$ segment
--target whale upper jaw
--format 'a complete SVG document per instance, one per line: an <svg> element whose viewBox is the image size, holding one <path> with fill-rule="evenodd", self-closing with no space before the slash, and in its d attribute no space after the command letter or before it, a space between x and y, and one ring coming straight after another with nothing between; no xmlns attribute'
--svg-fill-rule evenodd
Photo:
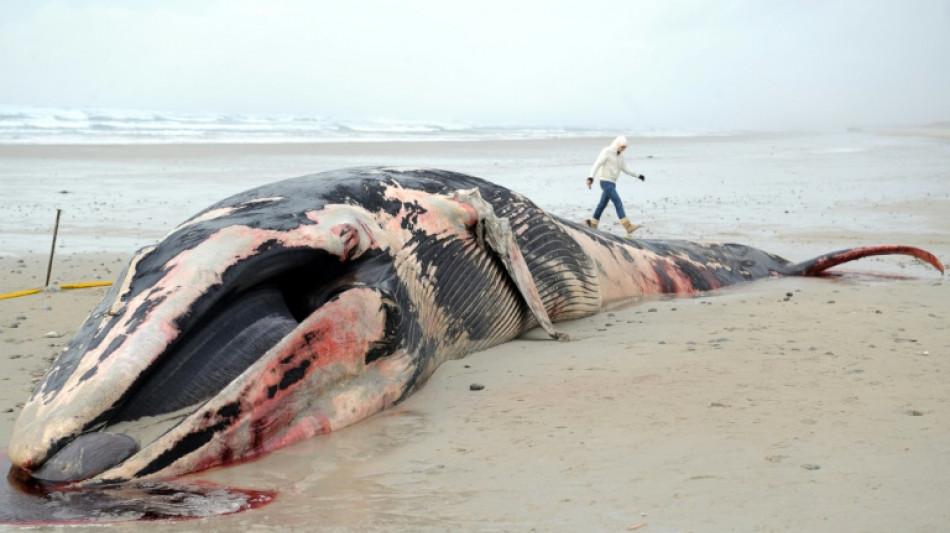
<svg viewBox="0 0 950 533"><path fill-rule="evenodd" d="M379 258L385 254L370 215L351 206L334 206L307 214L307 222L287 232L224 224L196 245L170 253L160 245L141 253L50 368L19 415L8 448L14 466L53 482L96 483L178 475L257 455L368 416L401 398L413 378L415 361L398 346L396 332L401 314L383 284L363 273L380 276ZM184 233L200 222L191 221L178 228ZM92 459L94 450L105 451L106 458Z"/></svg>

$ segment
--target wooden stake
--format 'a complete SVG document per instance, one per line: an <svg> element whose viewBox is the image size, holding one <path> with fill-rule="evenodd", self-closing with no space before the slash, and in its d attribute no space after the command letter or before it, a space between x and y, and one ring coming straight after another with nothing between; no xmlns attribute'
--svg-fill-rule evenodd
<svg viewBox="0 0 950 533"><path fill-rule="evenodd" d="M45 287L49 287L50 280L53 261L60 220L62 209L57 209L56 219L55 223L53 236L46 278Z"/></svg>

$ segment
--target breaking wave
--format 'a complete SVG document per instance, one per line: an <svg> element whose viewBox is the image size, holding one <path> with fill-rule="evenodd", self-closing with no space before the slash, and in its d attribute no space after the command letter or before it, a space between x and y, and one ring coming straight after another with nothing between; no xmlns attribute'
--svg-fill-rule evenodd
<svg viewBox="0 0 950 533"><path fill-rule="evenodd" d="M376 141L438 141L544 139L574 137L612 136L618 132L612 130L548 127L488 126L451 122L375 119L348 120L314 116L226 113L187 113L129 110L71 109L7 106L0 106L0 144L75 144L282 143ZM707 134L711 132L666 132L644 131L638 134L645 136L677 136Z"/></svg>

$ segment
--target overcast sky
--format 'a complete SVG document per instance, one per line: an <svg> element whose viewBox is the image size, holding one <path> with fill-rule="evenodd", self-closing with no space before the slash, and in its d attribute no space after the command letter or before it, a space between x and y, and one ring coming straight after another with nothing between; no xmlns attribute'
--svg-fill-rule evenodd
<svg viewBox="0 0 950 533"><path fill-rule="evenodd" d="M485 125L575 126L597 128L742 128L765 129L923 124L950 120L950 0L636 0L610 1L424 0L364 1L125 0L0 0L0 104L63 107L321 115L329 118L449 121Z"/></svg>

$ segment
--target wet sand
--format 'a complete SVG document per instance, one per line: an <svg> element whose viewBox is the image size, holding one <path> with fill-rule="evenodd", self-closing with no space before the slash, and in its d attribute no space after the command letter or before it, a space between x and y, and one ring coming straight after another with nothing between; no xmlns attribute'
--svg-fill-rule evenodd
<svg viewBox="0 0 950 533"><path fill-rule="evenodd" d="M199 479L280 492L277 502L254 512L199 522L149 524L154 531L408 531L942 531L949 522L950 450L950 306L945 278L908 258L868 259L840 269L847 275L818 279L775 279L695 297L639 301L626 308L561 325L573 342L553 343L536 331L510 343L443 365L423 388L404 403L352 427L281 450L255 462L201 474ZM893 242L922 246L950 263L950 162L946 142L903 137L857 150L820 142L815 150L797 151L808 140L769 139L647 140L638 163L648 169L646 187L621 189L621 194L648 224L644 238L724 239L755 245L797 260L847 246ZM11 168L94 167L83 176L185 176L142 236L120 222L121 206L153 195L166 202L165 193L127 187L110 197L96 196L85 180L43 183L78 191L55 200L80 213L89 236L66 233L74 248L57 252L53 280L60 283L114 279L134 250L116 251L114 243L158 238L176 223L235 188L346 164L376 164L364 147L346 146L315 153L300 147L191 147L181 150L118 146L80 157L77 149L2 147L0 158L12 163L0 178L11 184ZM372 154L475 173L520 190L557 214L582 218L594 200L578 187L601 139L551 143L500 142L476 146L379 146ZM44 369L106 290L99 288L38 294L0 301L0 442L4 447L18 410ZM11 237L13 252L0 255L0 294L43 285L49 242L41 220L8 223L0 239L34 223L38 243L32 253ZM24 196L23 211L51 207L44 195ZM225 160L239 177L222 185ZM130 532L142 525L120 524L109 529Z"/></svg>

